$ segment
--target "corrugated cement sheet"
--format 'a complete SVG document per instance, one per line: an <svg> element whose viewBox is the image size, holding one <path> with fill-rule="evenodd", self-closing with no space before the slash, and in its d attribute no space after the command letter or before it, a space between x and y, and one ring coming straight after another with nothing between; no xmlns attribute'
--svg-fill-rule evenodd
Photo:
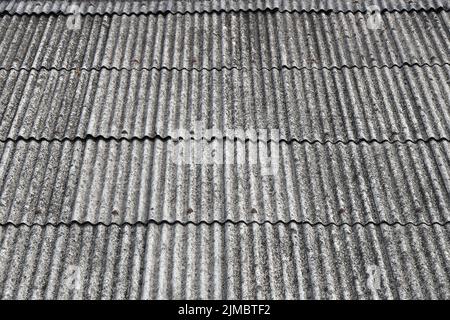
<svg viewBox="0 0 450 320"><path fill-rule="evenodd" d="M435 12L415 11L383 14L379 30L369 29L368 17L360 13L318 14L246 12L213 14L171 15L138 15L86 16L80 17L80 30L68 29L68 18L64 16L0 16L0 68L9 69L54 68L58 69L141 68L195 69L252 68L329 68L347 66L364 66L375 67L418 64L450 63L449 46L443 45L450 42L450 12L443 11Z"/></svg>
<svg viewBox="0 0 450 320"><path fill-rule="evenodd" d="M448 10L450 5L448 0L327 0L134 0L110 0L80 1L60 0L48 1L15 0L0 2L0 11L7 12L11 14L34 14L46 13L69 14L76 10L82 14L109 14L114 13L118 14L161 13L225 12L236 11L267 10L309 12L331 11L336 12L363 12L375 10L386 11L442 9Z"/></svg>
<svg viewBox="0 0 450 320"><path fill-rule="evenodd" d="M224 225L167 225L102 226L78 225L0 227L0 298L7 299L45 298L134 299L199 299L305 299L376 299L381 298L424 299L437 298L446 299L450 297L449 269L450 265L449 225L427 225L334 226L283 224L248 225L228 223Z"/></svg>
<svg viewBox="0 0 450 320"><path fill-rule="evenodd" d="M68 223L72 221L96 223L129 223L154 221L183 222L243 221L248 222L286 222L295 221L315 223L364 223L386 221L390 223L445 223L449 221L450 207L449 142L386 143L334 144L284 143L278 144L212 140L190 141L190 145L161 140L105 141L88 140L40 142L12 141L0 144L0 179L0 223Z"/></svg>
<svg viewBox="0 0 450 320"><path fill-rule="evenodd" d="M80 15L67 16L74 10L66 1L0 1L0 298L50 298L258 298L262 299L341 298L450 298L450 268L449 222L450 206L449 75L449 1L370 1L370 10L367 1L235 1L100 1L81 4ZM206 129L230 129L280 129L280 135L239 136L225 141L198 131ZM374 26L373 11L382 10L381 23ZM186 128L190 136L176 134L178 128ZM177 157L188 146L195 152Z"/></svg>
<svg viewBox="0 0 450 320"><path fill-rule="evenodd" d="M227 131L234 129L279 129L278 139L314 142L385 141L411 141L450 138L450 95L450 66L445 66L360 69L306 70L223 70L219 71L135 70L67 71L63 70L17 71L0 70L0 140L23 138L46 139L68 139L94 137L113 138L169 138L175 140L192 136L206 138L206 129L219 130L211 136L227 137ZM238 136L239 132L234 135L242 139L249 137Z"/></svg>

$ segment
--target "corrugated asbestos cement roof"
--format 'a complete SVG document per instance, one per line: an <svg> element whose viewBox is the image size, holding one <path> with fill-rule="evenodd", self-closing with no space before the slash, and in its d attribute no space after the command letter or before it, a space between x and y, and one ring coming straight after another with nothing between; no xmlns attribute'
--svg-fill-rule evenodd
<svg viewBox="0 0 450 320"><path fill-rule="evenodd" d="M0 1L0 299L86 298L159 299L183 298L306 299L339 298L343 299L450 298L450 18L448 0L401 1L309 1L254 0L126 1ZM71 12L79 19L79 28L73 28Z"/></svg>

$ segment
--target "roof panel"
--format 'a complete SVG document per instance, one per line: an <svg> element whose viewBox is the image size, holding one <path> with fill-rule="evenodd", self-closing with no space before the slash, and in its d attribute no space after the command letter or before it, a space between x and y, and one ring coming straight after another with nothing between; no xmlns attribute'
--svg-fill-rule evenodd
<svg viewBox="0 0 450 320"><path fill-rule="evenodd" d="M47 298L69 299L73 298L106 299L240 299L326 299L435 298L448 299L450 291L449 269L449 225L391 226L332 226L287 224L269 225L226 224L222 225L167 225L102 226L78 225L0 227L0 242L2 246L0 253L0 297L4 299Z"/></svg>
<svg viewBox="0 0 450 320"><path fill-rule="evenodd" d="M147 70L55 71L12 71L0 70L0 139L32 138L37 139L67 139L93 137L120 138L169 137L174 140L190 138L192 130L199 137L206 138L205 131L215 129L213 136L225 137L230 129L254 130L265 129L279 129L279 139L284 140L332 142L343 141L409 141L450 138L450 116L448 108L450 104L450 67L446 65L430 67L411 67L374 69L294 70L255 70L187 71Z"/></svg>
<svg viewBox="0 0 450 320"><path fill-rule="evenodd" d="M154 221L185 222L241 221L252 222L298 221L316 223L357 223L380 222L445 223L449 218L450 162L449 141L408 143L312 144L262 143L214 140L210 142L193 140L176 143L170 140L97 141L89 139L76 141L28 142L23 141L2 143L0 168L1 186L0 223L68 223L72 221L98 223L129 223Z"/></svg>
<svg viewBox="0 0 450 320"><path fill-rule="evenodd" d="M68 0L51 0L40 1L22 0L0 2L0 12L7 12L11 14L53 13L62 14L69 14L73 12L73 6L77 6L82 14L109 14L114 13L118 14L161 13L221 12L259 10L269 10L307 12L329 11L340 12L338 11L364 12L373 10L373 5L384 11L432 9L450 9L449 0L355 0L351 1L341 0L98 0L94 1Z"/></svg>
<svg viewBox="0 0 450 320"><path fill-rule="evenodd" d="M362 14L316 14L250 13L246 12L214 14L138 16L82 16L80 30L69 30L67 23L69 18L62 16L1 16L0 21L0 55L4 57L0 62L0 68L9 69L87 69L112 68L138 69L143 68L195 69L252 68L339 68L343 66L372 67L419 64L449 63L449 47L440 44L450 42L449 22L450 12L410 12L383 14L380 30L368 29L368 19Z"/></svg>

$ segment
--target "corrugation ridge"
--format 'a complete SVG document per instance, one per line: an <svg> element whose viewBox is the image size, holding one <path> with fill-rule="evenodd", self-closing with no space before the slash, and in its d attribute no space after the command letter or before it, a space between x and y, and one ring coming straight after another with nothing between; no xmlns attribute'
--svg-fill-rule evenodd
<svg viewBox="0 0 450 320"><path fill-rule="evenodd" d="M312 9L292 9L270 8L256 8L252 9L248 8L242 8L240 9L213 9L181 11L161 10L163 9L150 12L81 12L80 16L139 16L168 15L182 15L207 14L233 13L246 12L250 12L254 13L259 12L265 13L270 12L276 12L290 14L294 13L303 14L326 14L326 15L338 13L349 14L361 13L363 14L368 12L367 9L326 9L322 8ZM381 8L379 12L382 14L387 13L422 12L450 12L450 7L444 6L439 6L437 7L415 8ZM0 16L54 16L58 15L63 16L70 16L74 14L62 11L42 12L16 12L5 11L0 12Z"/></svg>
<svg viewBox="0 0 450 320"><path fill-rule="evenodd" d="M313 145L315 144L324 145L328 144L333 145L366 144L415 144L421 142L425 143L434 142L450 142L450 138L444 137L433 137L414 139L396 139L392 140L386 139L381 140L375 139L364 139L366 138L343 140L313 140L303 139L301 140L294 138L288 140L286 139L273 140L272 138L266 139L239 138L235 137L231 139L226 136L220 137L214 136L210 139L203 137L201 139L191 138L190 141L204 141L211 142L218 139L230 141L249 142L275 142L288 144L294 144L292 143ZM189 140L182 137L175 138L170 136L162 136L158 135L150 136L146 135L142 137L119 137L119 138L111 136L108 137L101 135L96 136L89 134L83 137L75 137L53 138L51 139L45 138L25 137L19 136L15 138L0 139L0 143L17 142L35 142L39 143L44 142L72 142L93 140L98 141L116 141L114 142L126 141L130 142L135 141L152 141L156 140L165 141L184 141Z"/></svg>
<svg viewBox="0 0 450 320"><path fill-rule="evenodd" d="M439 67L450 66L450 62L443 61L434 63L404 62L401 64L394 63L389 65L388 64L382 65L364 65L360 66L356 65L326 66L318 67L314 66L308 67L288 66L286 65L270 67L256 67L252 68L244 67L227 67L229 66L206 68L182 68L161 66L159 67L138 67L134 68L120 67L110 67L104 66L91 68L81 67L66 68L64 67L52 67L40 66L39 68L33 67L29 68L21 67L20 68L14 67L8 68L0 67L0 70L11 71L35 71L39 72L40 70L51 71L99 71L103 70L114 71L151 71L153 70L160 71L164 70L169 71L195 71L199 72L206 71L219 71L226 70L230 71L234 70L243 71L258 71L263 70L267 71L278 70L326 70L330 71L334 70L353 69L380 69L378 70L387 69L392 69L396 68L400 69L404 67L432 67L437 66Z"/></svg>
<svg viewBox="0 0 450 320"><path fill-rule="evenodd" d="M0 227L4 227L11 226L16 228L25 227L31 228L34 227L40 227L44 228L49 226L54 227L64 226L69 227L73 225L84 226L122 227L127 226L131 227L138 226L161 225L168 225L172 226L177 225L186 226L190 225L197 226L205 225L209 226L218 225L223 226L228 224L235 225L244 225L248 226L257 225L259 226L270 225L274 226L279 225L289 225L293 224L298 225L308 225L313 227L317 226L328 227L354 227L359 226L363 227L374 226L397 226L404 227L411 226L416 227L425 226L429 227L436 226L445 226L450 225L450 221L440 222L394 222L382 221L378 222L370 221L364 223L360 222L348 223L339 223L329 222L329 223L305 221L300 221L293 219L289 221L284 221L280 220L276 221L261 221L227 220L221 221L217 220L209 221L198 221L200 222L188 221L184 222L178 220L174 221L149 219L147 222L137 221L132 223L128 222L115 223L115 222L106 223L102 222L94 222L84 221L82 222L75 220L68 222L63 222L63 221L56 223L51 222L41 223L27 223L23 222L19 223L10 222L0 223Z"/></svg>

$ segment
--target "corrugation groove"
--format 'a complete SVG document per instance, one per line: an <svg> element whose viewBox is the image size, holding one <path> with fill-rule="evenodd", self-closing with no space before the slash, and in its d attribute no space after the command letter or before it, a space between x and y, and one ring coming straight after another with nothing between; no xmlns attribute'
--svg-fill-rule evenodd
<svg viewBox="0 0 450 320"><path fill-rule="evenodd" d="M289 221L330 224L382 222L395 223L444 223L448 221L450 180L449 173L449 145L448 141L395 144L358 144L338 145L237 142L229 140L208 142L202 141L179 142L154 140L146 141L81 141L72 142L15 142L1 143L0 176L0 222L39 224L77 221L96 223L129 223L153 221L181 222L246 221L268 222ZM273 162L266 158L265 153L273 157Z"/></svg>
<svg viewBox="0 0 450 320"><path fill-rule="evenodd" d="M368 1L360 0L356 1L316 0L192 0L144 0L138 1L124 0L113 0L79 1L59 0L53 1L11 0L0 2L0 13L5 12L11 14L54 14L65 15L72 14L76 7L78 12L84 15L89 14L165 14L170 13L174 14L224 12L251 11L268 10L284 12L307 12L311 13L328 12L370 12L375 5L382 12L440 9L448 10L450 6L449 0L417 0L413 1L399 0L374 0Z"/></svg>
<svg viewBox="0 0 450 320"><path fill-rule="evenodd" d="M190 72L186 71L107 71L12 71L0 70L0 140L70 140L90 138L125 140L154 138L167 139L202 139L225 138L252 139L245 133L237 130L257 130L259 140L265 139L261 132L268 130L267 140L280 141L345 143L363 141L409 141L450 139L449 115L450 66L408 67L389 69L348 69L328 71L294 70L249 71L235 70ZM272 135L271 129L279 129L278 136Z"/></svg>
<svg viewBox="0 0 450 320"><path fill-rule="evenodd" d="M228 224L224 225L176 226L150 224L146 226L134 226L114 227L92 226L0 227L0 298L5 299L101 299L257 299L408 299L449 298L450 282L446 271L450 264L448 226L415 227L383 226L326 227L291 224L252 226Z"/></svg>
<svg viewBox="0 0 450 320"><path fill-rule="evenodd" d="M80 30L70 30L67 26L67 16L0 16L0 32L3 36L0 45L0 55L4 57L0 63L2 69L25 69L56 68L60 69L101 68L149 68L204 69L240 68L253 69L290 67L327 68L349 66L365 67L439 63L445 64L450 62L448 46L431 46L426 39L435 39L443 43L449 43L449 12L411 12L382 15L381 30L368 30L367 17L360 13L352 14L306 15L299 19L299 14L267 13L250 13L240 12L205 15L157 16L82 16Z"/></svg>

